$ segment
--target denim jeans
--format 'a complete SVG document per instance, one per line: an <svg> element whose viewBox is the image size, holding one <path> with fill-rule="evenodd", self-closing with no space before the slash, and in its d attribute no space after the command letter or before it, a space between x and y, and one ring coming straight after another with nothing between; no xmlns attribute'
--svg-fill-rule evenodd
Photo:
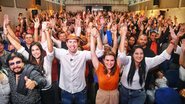
<svg viewBox="0 0 185 104"><path fill-rule="evenodd" d="M144 104L146 98L146 94L144 90L145 89L135 90L131 90L126 88L122 85L121 84L119 89L120 91L120 104Z"/></svg>
<svg viewBox="0 0 185 104"><path fill-rule="evenodd" d="M61 98L62 104L87 104L87 89L86 88L80 92L75 93L73 94L68 92L64 90L61 90Z"/></svg>

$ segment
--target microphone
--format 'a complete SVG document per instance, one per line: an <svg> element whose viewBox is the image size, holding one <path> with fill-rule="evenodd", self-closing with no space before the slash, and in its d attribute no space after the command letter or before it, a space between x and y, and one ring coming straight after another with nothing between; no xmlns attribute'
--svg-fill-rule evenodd
<svg viewBox="0 0 185 104"><path fill-rule="evenodd" d="M73 61L73 59L70 59L70 61Z"/></svg>

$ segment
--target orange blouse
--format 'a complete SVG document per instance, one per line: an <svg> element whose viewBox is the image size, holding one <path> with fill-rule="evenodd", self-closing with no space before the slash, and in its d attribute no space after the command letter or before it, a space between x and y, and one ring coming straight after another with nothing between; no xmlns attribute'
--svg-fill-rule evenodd
<svg viewBox="0 0 185 104"><path fill-rule="evenodd" d="M116 73L115 71L114 75L107 76L109 75L105 74L104 73L104 68L105 68L103 64L101 63L100 62L97 71L96 69L96 74L98 78L99 88L103 90L114 90L118 88L119 78L120 69L118 65L117 66Z"/></svg>

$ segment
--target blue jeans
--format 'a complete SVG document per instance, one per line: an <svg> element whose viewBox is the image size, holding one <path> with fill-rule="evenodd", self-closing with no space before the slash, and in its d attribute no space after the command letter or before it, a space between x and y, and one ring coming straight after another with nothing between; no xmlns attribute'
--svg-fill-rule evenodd
<svg viewBox="0 0 185 104"><path fill-rule="evenodd" d="M137 90L133 90L125 88L123 85L120 85L120 89L119 87L120 93L120 103L123 104L144 104L146 98L146 94L144 90L144 89Z"/></svg>
<svg viewBox="0 0 185 104"><path fill-rule="evenodd" d="M87 89L86 88L80 92L75 93L73 94L68 92L64 90L61 91L61 100L62 104L74 104L72 103L79 104L87 104Z"/></svg>

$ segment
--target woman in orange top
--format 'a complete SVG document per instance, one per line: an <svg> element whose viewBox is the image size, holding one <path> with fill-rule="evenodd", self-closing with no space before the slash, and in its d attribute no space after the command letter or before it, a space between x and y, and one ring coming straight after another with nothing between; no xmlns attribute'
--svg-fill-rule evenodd
<svg viewBox="0 0 185 104"><path fill-rule="evenodd" d="M98 39L100 39L100 35L96 36L92 34L91 35L91 52L92 62L95 69L96 75L97 73L99 88L96 97L96 104L118 104L119 102L119 97L118 86L119 80L120 66L116 60L116 55L112 51L108 51L104 53L103 58L103 63L99 62L99 61L95 53L95 38Z"/></svg>

